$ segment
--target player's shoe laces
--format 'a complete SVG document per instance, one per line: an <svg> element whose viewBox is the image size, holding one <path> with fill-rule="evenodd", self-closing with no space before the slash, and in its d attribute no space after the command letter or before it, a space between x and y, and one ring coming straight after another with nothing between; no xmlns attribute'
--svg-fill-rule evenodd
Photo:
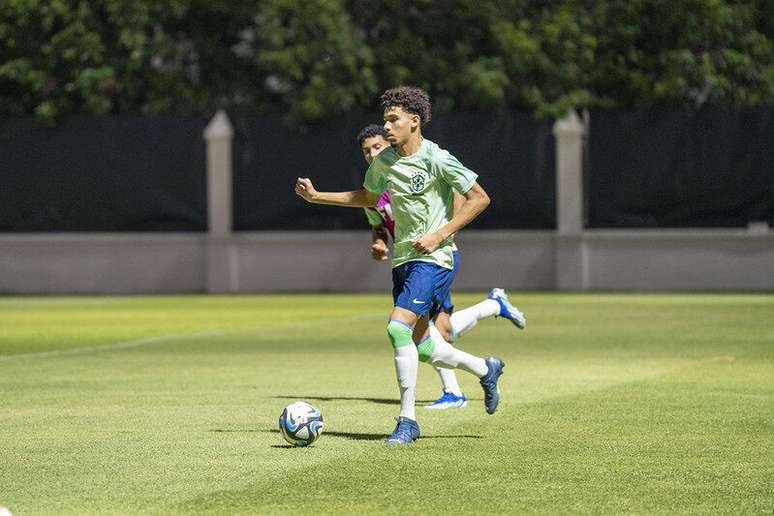
<svg viewBox="0 0 774 516"><path fill-rule="evenodd" d="M490 299L495 300L500 306L500 311L499 315L509 320L516 326L521 329L524 329L526 325L526 319L523 313L510 303L507 295L503 288L493 288L487 297Z"/></svg>
<svg viewBox="0 0 774 516"><path fill-rule="evenodd" d="M395 419L397 420L397 426L393 432L385 441L386 444L408 444L417 439L420 435L420 430L416 421L405 417L400 417Z"/></svg>
<svg viewBox="0 0 774 516"><path fill-rule="evenodd" d="M486 410L488 414L493 414L496 410L499 403L499 397L498 380L505 365L499 357L490 357L485 360L487 365L488 371L484 376L480 378L480 383L484 391L484 399Z"/></svg>
<svg viewBox="0 0 774 516"><path fill-rule="evenodd" d="M438 409L461 408L467 406L467 400L463 393L459 396L444 390L442 395L437 400L425 405L425 409Z"/></svg>

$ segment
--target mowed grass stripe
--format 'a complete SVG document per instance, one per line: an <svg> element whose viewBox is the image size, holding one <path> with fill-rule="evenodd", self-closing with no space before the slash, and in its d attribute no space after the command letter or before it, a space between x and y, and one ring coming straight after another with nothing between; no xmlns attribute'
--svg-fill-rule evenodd
<svg viewBox="0 0 774 516"><path fill-rule="evenodd" d="M124 297L0 298L0 356L96 346L170 335L189 335L195 333L257 327L269 324L286 324L291 326L314 320L327 320L380 313L386 317L392 301L388 295L265 295L261 296L180 296Z"/></svg>
<svg viewBox="0 0 774 516"><path fill-rule="evenodd" d="M382 318L380 314L374 313L369 315L365 315L279 323L269 323L258 326L241 327L173 335L161 335L120 342L115 342L92 346L82 347L72 347L60 350L0 355L0 363L21 359L30 359L72 355L97 352L115 351L155 345L172 342L188 341L205 338L215 338L232 334L272 331L278 329L306 327L325 325L345 325L354 321L366 320L370 321Z"/></svg>

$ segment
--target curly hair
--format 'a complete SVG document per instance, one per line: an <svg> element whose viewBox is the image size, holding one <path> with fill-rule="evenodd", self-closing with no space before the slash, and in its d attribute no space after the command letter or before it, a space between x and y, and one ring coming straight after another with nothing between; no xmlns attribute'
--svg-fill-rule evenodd
<svg viewBox="0 0 774 516"><path fill-rule="evenodd" d="M385 110L393 106L402 108L406 112L418 115L422 126L431 120L431 104L428 94L423 90L417 87L409 86L399 86L385 91L380 98L381 107Z"/></svg>
<svg viewBox="0 0 774 516"><path fill-rule="evenodd" d="M365 139L377 136L381 136L386 139L386 132L383 127L375 124L370 124L362 129L357 136L357 141L358 145L362 145L362 144Z"/></svg>

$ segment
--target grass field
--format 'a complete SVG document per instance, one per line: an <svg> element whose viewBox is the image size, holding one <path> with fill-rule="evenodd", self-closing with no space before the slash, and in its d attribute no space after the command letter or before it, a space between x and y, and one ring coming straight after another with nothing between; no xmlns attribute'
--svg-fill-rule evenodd
<svg viewBox="0 0 774 516"><path fill-rule="evenodd" d="M515 293L512 298L530 320L523 333L504 320L486 320L459 341L462 348L479 355L498 354L506 361L500 409L493 417L485 414L478 379L458 373L471 403L464 410L418 411L423 437L410 447L386 447L381 441L393 428L398 409L392 354L384 328L391 299L383 295L0 298L0 502L17 516L28 514L265 514L303 511L310 514L611 513L771 514L774 510L774 295L576 295ZM287 448L275 426L283 406L297 399L309 400L325 414L325 433L311 449ZM418 400L432 400L440 393L437 376L428 366L420 365ZM468 294L455 297L458 308L476 302L481 296Z"/></svg>

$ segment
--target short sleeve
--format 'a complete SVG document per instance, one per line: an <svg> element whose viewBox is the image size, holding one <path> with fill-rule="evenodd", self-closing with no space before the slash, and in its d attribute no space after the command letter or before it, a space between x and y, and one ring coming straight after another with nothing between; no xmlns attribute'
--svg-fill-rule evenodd
<svg viewBox="0 0 774 516"><path fill-rule="evenodd" d="M379 159L375 159L371 164L366 172L364 184L365 189L371 192L382 194L387 188L386 178L384 172L384 166Z"/></svg>
<svg viewBox="0 0 774 516"><path fill-rule="evenodd" d="M478 178L478 175L461 164L458 159L446 151L441 151L438 156L436 163L441 178L461 194L468 192Z"/></svg>
<svg viewBox="0 0 774 516"><path fill-rule="evenodd" d="M382 218L376 210L372 208L364 208L365 213L369 223L371 226L375 226L382 225L384 222Z"/></svg>

